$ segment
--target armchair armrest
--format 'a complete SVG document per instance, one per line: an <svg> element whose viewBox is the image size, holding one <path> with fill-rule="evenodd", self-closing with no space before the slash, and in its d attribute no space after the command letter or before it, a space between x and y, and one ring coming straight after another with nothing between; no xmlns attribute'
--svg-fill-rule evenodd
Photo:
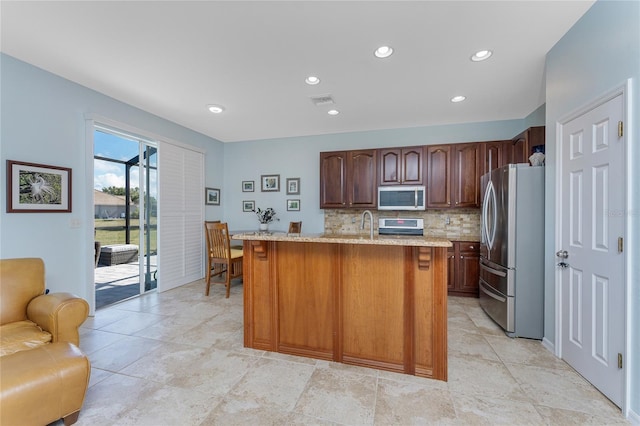
<svg viewBox="0 0 640 426"><path fill-rule="evenodd" d="M88 304L85 300L70 293L50 293L52 294L41 295L31 300L27 307L27 315L28 319L39 325L44 330L52 334L52 342L69 342L79 346L79 337L78 328L85 321L88 316L89 308Z"/></svg>

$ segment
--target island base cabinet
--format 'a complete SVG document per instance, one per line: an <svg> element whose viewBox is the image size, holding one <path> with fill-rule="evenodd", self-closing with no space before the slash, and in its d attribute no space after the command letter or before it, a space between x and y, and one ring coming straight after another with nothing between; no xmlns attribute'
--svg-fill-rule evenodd
<svg viewBox="0 0 640 426"><path fill-rule="evenodd" d="M363 244L325 244L298 242L244 241L244 341L246 347L321 359L438 379L447 381L446 282L446 247L416 247Z"/></svg>

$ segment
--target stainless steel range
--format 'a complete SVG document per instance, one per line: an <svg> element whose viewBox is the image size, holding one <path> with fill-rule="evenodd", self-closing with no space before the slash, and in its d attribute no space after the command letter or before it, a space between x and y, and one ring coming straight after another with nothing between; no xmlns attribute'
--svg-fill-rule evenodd
<svg viewBox="0 0 640 426"><path fill-rule="evenodd" d="M424 236L424 220L421 218L381 218L379 220L379 224L378 231L380 235L399 235L420 236Z"/></svg>

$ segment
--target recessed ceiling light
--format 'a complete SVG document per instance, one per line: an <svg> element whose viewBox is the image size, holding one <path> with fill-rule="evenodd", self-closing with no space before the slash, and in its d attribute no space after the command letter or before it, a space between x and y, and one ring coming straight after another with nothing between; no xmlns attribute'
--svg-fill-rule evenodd
<svg viewBox="0 0 640 426"><path fill-rule="evenodd" d="M216 114L222 113L225 109L223 106L211 104L207 106L208 110L213 113Z"/></svg>
<svg viewBox="0 0 640 426"><path fill-rule="evenodd" d="M451 102L456 103L464 101L466 98L465 96L459 95L457 96L453 96L455 97L451 98Z"/></svg>
<svg viewBox="0 0 640 426"><path fill-rule="evenodd" d="M318 77L314 76L308 76L305 80L306 83L310 85L315 85L319 83L320 83L320 79Z"/></svg>
<svg viewBox="0 0 640 426"><path fill-rule="evenodd" d="M393 51L393 48L389 46L380 46L374 51L374 55L379 58L386 58L392 55Z"/></svg>
<svg viewBox="0 0 640 426"><path fill-rule="evenodd" d="M327 112L330 115L334 116L339 114L339 111L334 109L332 109Z"/></svg>
<svg viewBox="0 0 640 426"><path fill-rule="evenodd" d="M473 54L471 58L472 61L477 62L482 61L487 59L492 55L492 51L488 50L480 50Z"/></svg>

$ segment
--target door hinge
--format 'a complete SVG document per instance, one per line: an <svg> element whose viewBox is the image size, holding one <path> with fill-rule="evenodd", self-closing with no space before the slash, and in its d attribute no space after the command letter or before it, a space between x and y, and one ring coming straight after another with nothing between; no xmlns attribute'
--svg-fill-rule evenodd
<svg viewBox="0 0 640 426"><path fill-rule="evenodd" d="M618 137L623 137L623 121L619 121L618 124Z"/></svg>
<svg viewBox="0 0 640 426"><path fill-rule="evenodd" d="M618 240L618 253L622 253L623 251L624 245L624 241L623 237L619 237Z"/></svg>
<svg viewBox="0 0 640 426"><path fill-rule="evenodd" d="M618 353L618 368L621 369L623 368L623 358L621 353Z"/></svg>

